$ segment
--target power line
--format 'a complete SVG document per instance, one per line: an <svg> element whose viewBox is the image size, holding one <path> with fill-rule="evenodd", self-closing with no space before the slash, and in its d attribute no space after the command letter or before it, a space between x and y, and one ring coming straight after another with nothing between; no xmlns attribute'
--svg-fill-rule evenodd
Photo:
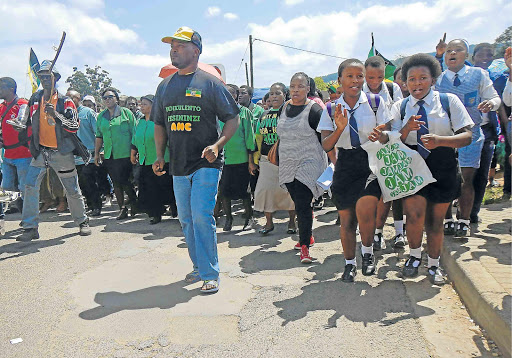
<svg viewBox="0 0 512 358"><path fill-rule="evenodd" d="M254 37L254 41L260 41L266 43L272 44L274 45L292 49L305 52L311 53L328 57L331 57L341 59L348 59L343 57L342 57L313 51L308 50L290 46L277 43L261 39L255 38Z"/></svg>
<svg viewBox="0 0 512 358"><path fill-rule="evenodd" d="M240 69L247 53L248 47L249 47L249 43L248 43L245 50L244 54L242 58L238 69L236 74L234 83L236 83Z"/></svg>

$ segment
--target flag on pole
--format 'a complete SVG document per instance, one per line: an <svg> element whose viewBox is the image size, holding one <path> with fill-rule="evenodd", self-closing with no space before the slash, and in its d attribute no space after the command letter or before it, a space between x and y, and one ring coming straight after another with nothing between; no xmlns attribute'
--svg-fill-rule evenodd
<svg viewBox="0 0 512 358"><path fill-rule="evenodd" d="M36 55L32 48L31 47L29 57L28 74L32 88L32 93L36 92L39 87L40 83L40 81L37 75L37 71L39 71L40 65Z"/></svg>
<svg viewBox="0 0 512 358"><path fill-rule="evenodd" d="M384 61L386 65L385 70L385 80L390 81L392 82L394 78L394 72L396 68L396 66L389 60L384 57L380 52L375 49L374 41L373 32L371 34L372 44L371 48L369 52L368 57L377 56L381 57Z"/></svg>

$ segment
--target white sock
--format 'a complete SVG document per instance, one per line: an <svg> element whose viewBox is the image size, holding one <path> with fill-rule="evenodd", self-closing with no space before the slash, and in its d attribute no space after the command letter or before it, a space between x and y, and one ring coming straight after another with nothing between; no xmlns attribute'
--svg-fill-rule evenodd
<svg viewBox="0 0 512 358"><path fill-rule="evenodd" d="M433 266L438 267L439 267L440 257L439 257L436 259L434 259L429 256L428 257L428 265L427 265L429 268Z"/></svg>
<svg viewBox="0 0 512 358"><path fill-rule="evenodd" d="M470 224L470 220L460 219L457 221L460 223L464 223L469 226Z"/></svg>
<svg viewBox="0 0 512 358"><path fill-rule="evenodd" d="M405 225L406 223L406 217L407 219L406 215L403 215L403 221Z"/></svg>
<svg viewBox="0 0 512 358"><path fill-rule="evenodd" d="M373 245L368 247L363 245L362 243L361 245L361 253L362 255L366 254L370 254L373 255Z"/></svg>
<svg viewBox="0 0 512 358"><path fill-rule="evenodd" d="M355 266L356 266L356 258L350 260L348 259L344 260L346 261L346 265L351 264Z"/></svg>
<svg viewBox="0 0 512 358"><path fill-rule="evenodd" d="M377 229L375 230L374 241L378 242L380 239L378 235L379 234L381 234L382 237L383 229Z"/></svg>
<svg viewBox="0 0 512 358"><path fill-rule="evenodd" d="M403 235L403 229L404 221L402 220L397 220L393 222L395 223L394 224L395 230L396 235L401 234Z"/></svg>
<svg viewBox="0 0 512 358"><path fill-rule="evenodd" d="M409 252L410 256L412 256L416 258L421 259L421 247L415 249L409 248Z"/></svg>
<svg viewBox="0 0 512 358"><path fill-rule="evenodd" d="M444 219L444 223L449 223L454 222L454 219L452 218L448 218L450 219Z"/></svg>

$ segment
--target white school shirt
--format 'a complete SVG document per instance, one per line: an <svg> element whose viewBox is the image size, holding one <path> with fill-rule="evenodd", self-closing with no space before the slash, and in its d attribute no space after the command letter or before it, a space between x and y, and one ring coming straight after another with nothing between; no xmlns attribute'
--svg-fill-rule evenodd
<svg viewBox="0 0 512 358"><path fill-rule="evenodd" d="M503 100L504 104L508 106L512 106L512 83L509 78L508 80L507 78L505 89L504 87L503 96Z"/></svg>
<svg viewBox="0 0 512 358"><path fill-rule="evenodd" d="M480 69L482 71L482 75L479 87L480 96L482 101L489 100L493 105L492 111L497 111L501 103L500 97L499 96L495 89L487 71ZM465 76L468 72L469 66L465 65L462 69L457 72L460 81L463 81ZM456 73L448 69L445 71L445 75L452 83ZM438 85L442 81L442 75L438 79Z"/></svg>
<svg viewBox="0 0 512 358"><path fill-rule="evenodd" d="M399 85L393 82L392 84L393 86L393 98L392 98L390 93L388 90L387 86L384 80L381 85L381 89L378 94L388 107L389 108L391 108L392 104L397 101L403 98L403 95L401 89ZM372 93L369 87L366 82L363 84L363 88L362 91L366 93L371 94Z"/></svg>
<svg viewBox="0 0 512 358"><path fill-rule="evenodd" d="M451 116L449 117L442 107L438 91L430 90L427 96L423 98L425 102L423 106L427 114L429 133L444 136L450 136L462 128L468 126L473 127L474 123L460 99L455 94L447 93ZM392 121L391 124L392 131L399 131L404 127L411 116L417 115L419 108L417 104L419 100L410 95L408 103L406 105L404 118L402 122L400 111L403 100L395 103L391 110ZM417 145L417 131L411 131L407 137L405 143L411 145Z"/></svg>
<svg viewBox="0 0 512 358"><path fill-rule="evenodd" d="M361 92L359 99L354 108L355 109L354 114L358 128L358 132L361 145L368 141L368 136L376 126L390 121L391 116L388 108L384 102L380 101L376 116L368 102L368 99L365 93ZM334 131L336 126L326 109L324 109L319 123L317 127L317 131L320 132L323 130ZM352 149L350 138L350 126L347 124L335 146L341 148L348 149ZM343 94L339 99L335 101L335 105L341 104L342 110L345 109L350 110L350 106L344 101ZM348 113L350 119L350 114Z"/></svg>

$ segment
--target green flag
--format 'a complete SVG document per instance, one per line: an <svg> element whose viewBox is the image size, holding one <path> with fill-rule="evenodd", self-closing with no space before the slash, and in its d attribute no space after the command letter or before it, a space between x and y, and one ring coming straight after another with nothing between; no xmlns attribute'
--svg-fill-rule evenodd
<svg viewBox="0 0 512 358"><path fill-rule="evenodd" d="M371 33L372 43L372 45L368 55L368 57L377 56L381 57L384 61L386 65L385 70L385 80L392 81L393 81L394 77L393 75L396 68L396 67L391 61L387 59L375 48L374 41L373 33Z"/></svg>

